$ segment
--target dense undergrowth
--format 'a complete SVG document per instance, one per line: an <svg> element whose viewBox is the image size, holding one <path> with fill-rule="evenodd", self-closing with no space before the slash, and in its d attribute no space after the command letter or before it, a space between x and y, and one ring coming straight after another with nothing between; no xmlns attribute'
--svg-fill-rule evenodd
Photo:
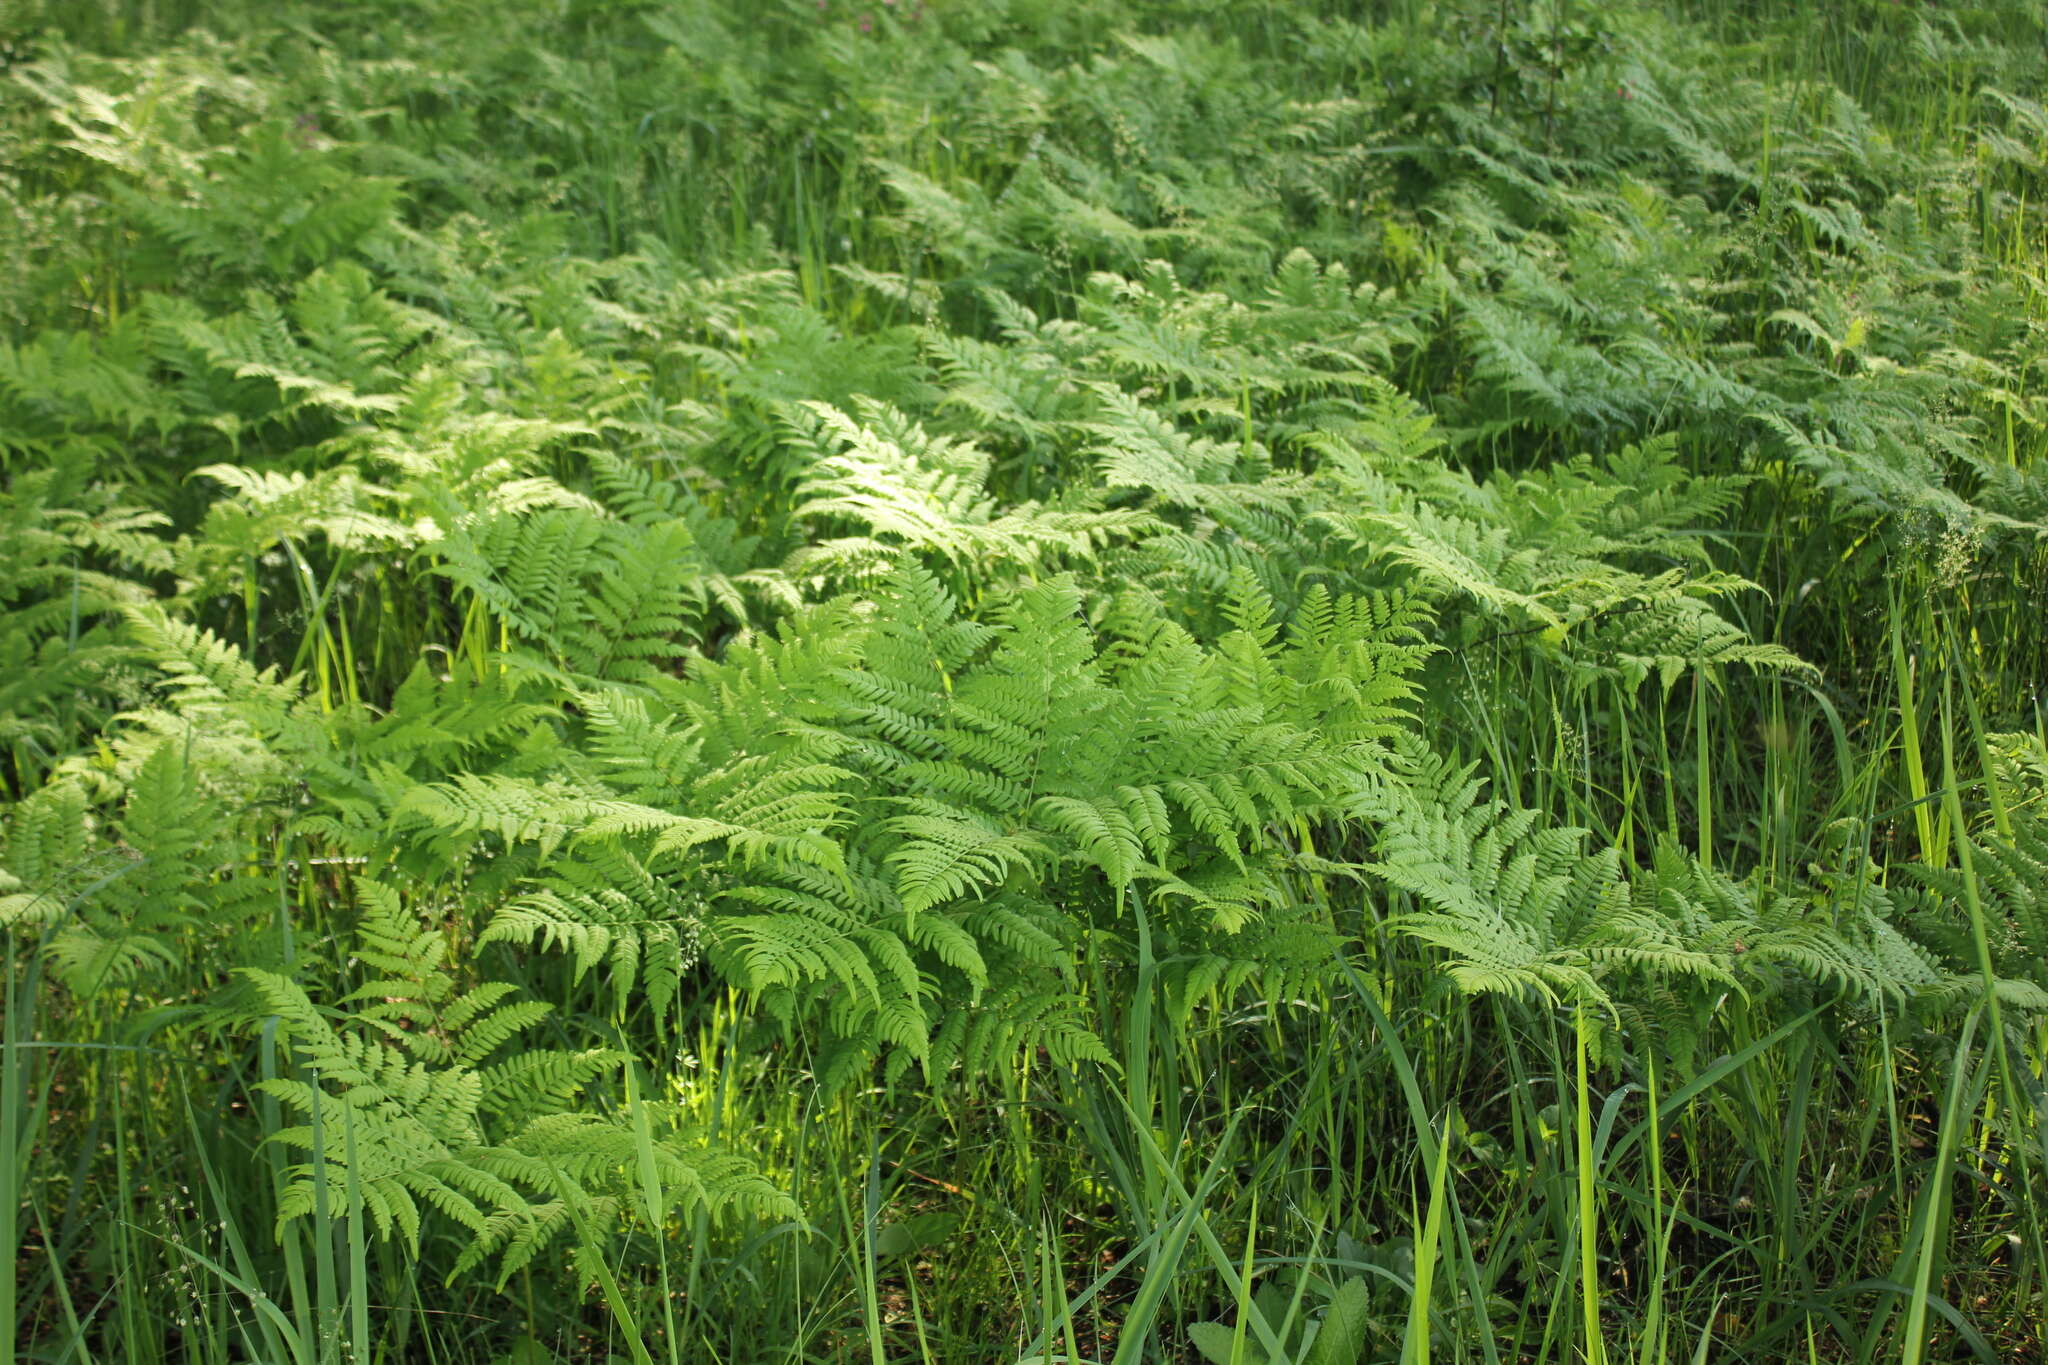
<svg viewBox="0 0 2048 1365"><path fill-rule="evenodd" d="M2038 687L2048 672L2048 307L2042 5L1040 2L70 0L0 13L0 925L6 936L0 1361L1805 1361L2040 1360L2047 1345L2048 759Z"/></svg>

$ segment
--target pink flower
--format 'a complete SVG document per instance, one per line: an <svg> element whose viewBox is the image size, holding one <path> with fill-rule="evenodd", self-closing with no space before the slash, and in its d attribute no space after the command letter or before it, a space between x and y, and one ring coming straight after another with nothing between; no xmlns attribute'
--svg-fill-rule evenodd
<svg viewBox="0 0 2048 1365"><path fill-rule="evenodd" d="M858 27L861 32L866 33L872 31L872 20L869 15L863 14L860 19Z"/></svg>

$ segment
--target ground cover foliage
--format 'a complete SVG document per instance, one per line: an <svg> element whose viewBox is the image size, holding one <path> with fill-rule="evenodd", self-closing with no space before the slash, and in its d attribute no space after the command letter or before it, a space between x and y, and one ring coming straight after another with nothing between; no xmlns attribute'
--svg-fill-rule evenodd
<svg viewBox="0 0 2048 1365"><path fill-rule="evenodd" d="M2048 745L2037 689L2048 667L2048 295L2040 4L1649 4L553 0L549 3L79 0L0 8L0 925L6 945L0 1361L1418 1362L2031 1360L2047 1349Z"/></svg>

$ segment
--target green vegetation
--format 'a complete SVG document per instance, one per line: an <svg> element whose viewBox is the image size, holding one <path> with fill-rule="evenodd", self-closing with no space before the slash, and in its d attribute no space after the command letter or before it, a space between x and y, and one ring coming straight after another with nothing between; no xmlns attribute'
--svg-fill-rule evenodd
<svg viewBox="0 0 2048 1365"><path fill-rule="evenodd" d="M2048 6L1972 3L1482 0L18 0L0 12L0 940L4 945L0 1362L824 1362L1601 1363L2038 1361L2048 1343L2048 159Z"/></svg>

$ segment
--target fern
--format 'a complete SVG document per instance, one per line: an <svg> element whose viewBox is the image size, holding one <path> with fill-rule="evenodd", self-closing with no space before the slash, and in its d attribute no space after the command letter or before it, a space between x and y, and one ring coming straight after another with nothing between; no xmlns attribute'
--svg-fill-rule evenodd
<svg viewBox="0 0 2048 1365"><path fill-rule="evenodd" d="M968 444L929 436L921 427L882 405L859 404L860 421L825 405L815 405L787 421L788 440L810 471L797 488L791 518L818 531L848 522L867 531L864 537L816 540L785 565L793 577L821 574L830 582L883 568L898 547L924 552L957 568L984 574L1001 567L1031 568L1050 558L1081 557L1146 529L1146 520L1131 514L1018 505L999 513L985 490L989 458Z"/></svg>
<svg viewBox="0 0 2048 1365"><path fill-rule="evenodd" d="M69 726L104 721L108 704L120 694L121 674L134 655L111 628L112 613L144 596L120 571L143 572L168 568L167 547L148 533L166 523L162 515L116 505L104 493L86 493L83 464L24 474L14 481L0 509L0 747L13 758L9 784L25 784L50 766L65 743Z"/></svg>
<svg viewBox="0 0 2048 1365"><path fill-rule="evenodd" d="M1907 873L1932 895L1904 916L1906 931L1947 963L1988 966L1995 979L1994 987L2007 1007L2035 1011L2048 1010L2048 904L2041 893L2048 881L2048 827L2033 808L2014 817L2010 836L1987 831L1963 834L1972 841L1972 867L1983 920L1988 964L1983 963L1974 936L1968 895L1960 868L1910 864Z"/></svg>
<svg viewBox="0 0 2048 1365"><path fill-rule="evenodd" d="M1789 84L1649 6L1574 15L1455 0L1421 26L1280 6L1249 27L1103 4L767 9L615 3L522 8L481 38L467 7L412 6L401 28L345 11L156 36L90 6L0 42L0 318L0 929L49 965L58 1027L108 1037L138 1000L169 1039L221 1023L283 1039L280 1220L325 1207L386 1238L401 1273L541 1272L571 1228L589 1273L691 1229L690 1325L815 1259L789 1199L694 1122L730 1130L754 1085L886 1125L934 1093L967 1142L995 1111L1025 1137L1044 1087L1085 1102L1113 1070L1150 1110L1088 1137L1104 1153L1156 1131L1169 1162L1092 1173L1134 1209L1207 1138L1212 1076L1262 1177L1372 1160L1387 1131L1370 1104L1286 1105L1371 1088L1383 1047L1336 1051L1395 1022L1460 1175L1529 1203L1519 1273L1458 1291L1448 1320L1523 1348L1498 1295L1548 1283L1557 1168L1516 1047L1564 1010L1591 1024L1599 1063L1653 1055L1678 1069L1825 1006L1793 1084L1821 1096L1837 1027L1878 1019L1886 1046L1982 998L1973 888L1998 1000L2022 1017L2048 1004L2039 744L1993 737L1997 819L1960 828L1978 883L1868 847L1844 810L1905 808L1885 739L1887 604L1957 622L1981 716L2021 725L2039 652L2044 316L2023 259L2044 188L2037 20L2007 6L1871 19ZM1293 1301L1258 1305L1296 1355L1388 1346L1379 1293L1305 1266ZM642 1100L636 1067L717 1036L719 1086ZM1413 1238L1367 1247L1362 1205L1336 1256L1396 1287L1416 1279ZM1401 1013L1450 994L1491 997L1445 1053ZM1377 932L1369 1022L1337 962ZM85 1145L60 1185L132 1190ZM1973 1216L1996 1223L2026 1172L2003 1169ZM1763 1315L1747 1345L1767 1356L1791 1319ZM113 1050L104 1095L152 1054ZM49 1283L101 1288L89 1256ZM1747 1096L1702 1108L1753 1129ZM736 1249L696 1230L737 1214ZM1512 1156L1482 1129L1511 1108ZM811 1147L771 1158L810 1182ZM1985 1110L2023 1135L2024 1104Z"/></svg>
<svg viewBox="0 0 2048 1365"><path fill-rule="evenodd" d="M339 1003L355 1007L330 1015L286 976L254 969L243 972L261 1012L249 1019L277 1018L299 1073L258 1083L304 1120L268 1138L310 1158L292 1168L279 1200L279 1224L306 1216L323 1200L340 1217L367 1218L382 1236L400 1235L416 1248L429 1210L463 1228L469 1237L457 1270L497 1255L501 1280L526 1265L565 1224L562 1199L618 1210L632 1179L636 1141L627 1118L602 1118L572 1109L598 1079L616 1074L622 1057L606 1050L533 1050L501 1055L549 1011L548 1004L516 999L516 987L500 982L463 987L448 969L445 938L418 918L389 886L361 881L357 957L372 975ZM660 1117L654 1151L663 1186L683 1211L787 1217L793 1206L741 1159L706 1148Z"/></svg>
<svg viewBox="0 0 2048 1365"><path fill-rule="evenodd" d="M452 525L431 548L443 561L440 571L469 592L489 614L571 674L597 679L641 679L679 658L702 613L705 595L686 522L668 519L641 526L620 522L573 503L527 511L493 511L469 518L451 508L446 513Z"/></svg>
<svg viewBox="0 0 2048 1365"><path fill-rule="evenodd" d="M1461 991L1556 1003L1585 1003L1657 1036L1681 1058L1688 1058L1707 1028L1717 996L1728 992L1777 989L1770 974L1788 969L1803 979L1850 990L1873 1005L1902 997L1926 980L1924 964L1898 955L1898 935L1887 914L1864 911L1838 918L1826 906L1770 897L1711 871L1665 843L1650 868L1631 876L1614 849L1586 850L1587 830L1545 825L1539 813L1485 800L1471 770L1412 755L1404 764L1406 778L1365 809L1380 825L1370 875L1419 904L1386 917L1384 928L1446 953L1448 978ZM1664 1009L1645 1007L1661 993L1669 1003Z"/></svg>
<svg viewBox="0 0 2048 1365"><path fill-rule="evenodd" d="M125 784L125 800L107 839L93 839L84 792L61 778L16 809L4 873L18 891L1 903L10 923L46 926L44 941L55 975L81 997L163 976L229 947L269 910L274 899L264 879L245 866L236 808L201 787L199 774L177 742L156 742Z"/></svg>
<svg viewBox="0 0 2048 1365"><path fill-rule="evenodd" d="M1334 817L1375 781L1385 744L1401 727L1420 646L1413 606L1311 595L1307 616L1284 635L1248 573L1233 582L1235 630L1210 651L1159 617L1127 619L1124 640L1100 640L1081 617L1079 586L1063 578L1003 598L986 622L969 619L934 575L903 566L875 604L793 623L788 640L749 642L680 683L579 694L594 762L543 779L464 772L407 790L391 809L396 831L434 846L438 865L459 868L483 843L532 850L531 888L498 913L486 935L567 952L578 974L606 964L618 1009L644 996L658 1017L667 1014L696 955L777 1010L802 1006L832 1037L823 1073L844 1080L865 1056L989 1066L1020 1048L1044 1046L1066 1059L1100 1055L1071 1009L1067 945L1085 924L1144 893L1163 929L1224 954L1233 990L1263 970L1298 972L1312 952L1286 925L1298 914L1283 884L1294 857L1268 831ZM943 1009L959 993L992 1003L965 1034Z"/></svg>
<svg viewBox="0 0 2048 1365"><path fill-rule="evenodd" d="M1712 569L1699 526L1731 502L1741 481L1691 479L1675 468L1675 443L1667 438L1625 448L1598 461L1578 459L1512 480L1498 475L1485 483L1424 462L1440 442L1407 400L1382 389L1376 410L1357 429L1358 446L1325 439L1327 477L1356 503L1386 510L1322 513L1334 531L1364 552L1402 566L1436 591L1470 599L1512 633L1531 633L1583 678L1620 677L1635 686L1655 674L1666 688L1686 667L1712 662L1768 669L1798 669L1804 664L1782 646L1752 641L1712 608L1715 602L1755 588L1749 581ZM1695 567L1645 572L1630 565L1647 560L1677 560ZM1623 490L1641 490L1642 498L1622 498Z"/></svg>
<svg viewBox="0 0 2048 1365"><path fill-rule="evenodd" d="M629 1000L643 993L657 1021L665 1021L679 1001L680 986L698 964L706 907L701 896L675 875L657 876L625 849L598 846L579 857L554 863L538 888L501 908L477 942L500 940L569 953L577 978L602 963L607 969L616 1009L623 1013Z"/></svg>

